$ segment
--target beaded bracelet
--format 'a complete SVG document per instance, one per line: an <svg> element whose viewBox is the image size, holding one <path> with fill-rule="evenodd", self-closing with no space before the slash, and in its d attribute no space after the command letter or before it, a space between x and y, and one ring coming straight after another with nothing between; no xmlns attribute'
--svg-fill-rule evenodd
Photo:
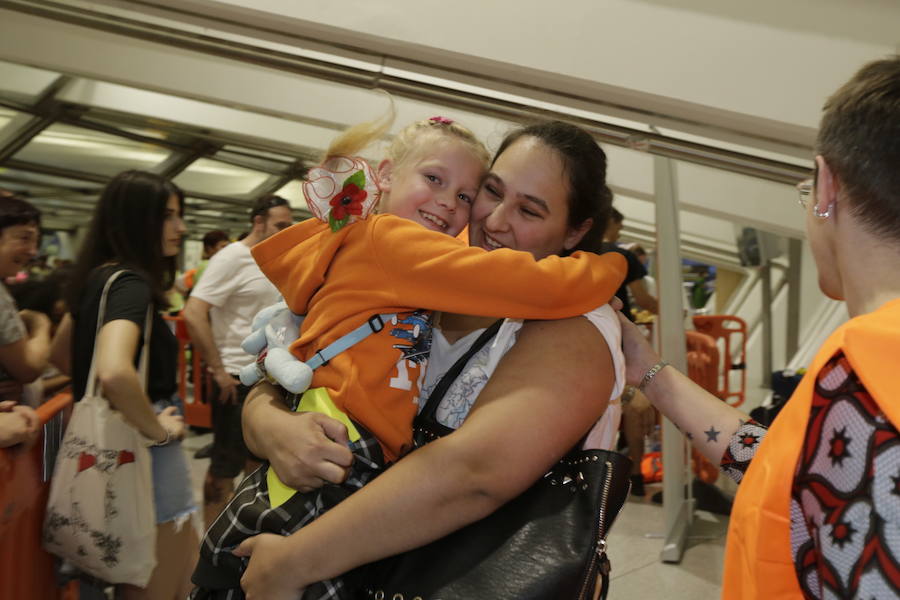
<svg viewBox="0 0 900 600"><path fill-rule="evenodd" d="M647 385L649 385L652 380L664 367L670 365L666 360L661 360L653 366L646 372L638 386L639 390L643 391Z"/></svg>

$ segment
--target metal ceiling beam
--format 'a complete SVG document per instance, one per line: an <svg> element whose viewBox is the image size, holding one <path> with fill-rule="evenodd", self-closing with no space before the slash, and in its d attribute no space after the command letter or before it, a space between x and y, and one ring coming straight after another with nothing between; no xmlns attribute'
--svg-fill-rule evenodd
<svg viewBox="0 0 900 600"><path fill-rule="evenodd" d="M205 156L210 156L216 153L222 146L216 145L201 141L196 144L194 151L184 151L178 150L173 152L164 160L153 168L152 171L163 177L171 180L188 168L196 160Z"/></svg>
<svg viewBox="0 0 900 600"><path fill-rule="evenodd" d="M4 140L3 145L0 149L0 163L2 163L17 153L33 139L54 122L54 119L50 117L31 117L26 123L11 134Z"/></svg>
<svg viewBox="0 0 900 600"><path fill-rule="evenodd" d="M13 156L50 125L58 118L57 111L52 109L54 96L72 80L71 76L61 75L43 90L34 103L36 116L8 136L0 148L0 163Z"/></svg>
<svg viewBox="0 0 900 600"><path fill-rule="evenodd" d="M290 165L285 173L275 178L271 178L263 182L250 193L251 197L258 198L275 193L293 180L302 179L306 174L308 170L303 164L301 160L297 160L291 165Z"/></svg>
<svg viewBox="0 0 900 600"><path fill-rule="evenodd" d="M372 71L271 50L172 28L45 1L6 1L3 5L16 11L198 52L359 87L384 89L396 95L422 102L433 102L514 122L527 122L536 118L555 118L576 123L592 133L599 141L684 161L781 183L794 184L807 176L807 168L790 163L762 158L751 154L725 150L714 146L695 143L656 133L610 124L598 119L579 118L565 112L540 109L519 102L500 100L494 97ZM582 97L562 90L532 89L519 81L493 80L485 84L495 83L502 88L512 86L523 89L523 93L549 94L582 105L594 105L602 112L603 104L595 99ZM440 70L437 66L424 63L420 67ZM372 56L373 62L390 57Z"/></svg>
<svg viewBox="0 0 900 600"><path fill-rule="evenodd" d="M86 181L95 183L106 184L111 178L107 176L53 166L14 159L8 159L2 165L10 168L53 176L82 181Z"/></svg>
<svg viewBox="0 0 900 600"><path fill-rule="evenodd" d="M221 135L197 137L193 143L185 143L151 136L143 135L108 124L92 120L90 115L83 115L85 109L81 107L75 108L71 104L52 107L45 105L41 107L28 105L6 99L0 98L0 106L24 113L34 115L36 119L48 119L47 125L57 122L168 149L174 152L189 154L195 152L198 144L205 144L208 150L194 158L207 157L226 164L274 175L284 174L280 161L271 160L279 165L268 166L262 163L230 156L215 156L226 144L233 144L265 151L270 148L255 145L244 140L234 140ZM191 132L176 132L183 136L193 136ZM27 138L15 151L19 150L32 138ZM0 164L5 158L0 153ZM154 128L161 128L157 122ZM172 133L169 128L166 133ZM139 123L142 127L147 125Z"/></svg>

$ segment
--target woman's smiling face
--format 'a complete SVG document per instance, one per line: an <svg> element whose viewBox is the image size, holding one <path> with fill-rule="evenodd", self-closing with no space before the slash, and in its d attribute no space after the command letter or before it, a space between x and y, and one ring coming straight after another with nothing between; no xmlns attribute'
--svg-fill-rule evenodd
<svg viewBox="0 0 900 600"><path fill-rule="evenodd" d="M481 186L472 208L469 229L469 244L489 250L505 247L530 252L538 259L570 249L578 243L583 234L569 227L569 186L563 163L557 152L536 138L524 136L513 143L498 156Z"/></svg>
<svg viewBox="0 0 900 600"><path fill-rule="evenodd" d="M40 238L40 231L37 224L21 224L9 226L0 231L0 277L14 277L18 272L26 269L28 265L37 255Z"/></svg>

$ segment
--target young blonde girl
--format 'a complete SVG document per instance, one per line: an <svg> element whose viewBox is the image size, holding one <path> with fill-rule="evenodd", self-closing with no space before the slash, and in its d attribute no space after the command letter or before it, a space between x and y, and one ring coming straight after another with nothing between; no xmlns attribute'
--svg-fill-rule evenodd
<svg viewBox="0 0 900 600"><path fill-rule="evenodd" d="M246 479L231 502L206 534L194 580L200 587L193 598L242 598L238 585L246 562L230 553L244 539L261 531L291 534L358 489L410 449L415 404L430 345L430 311L437 310L500 318L553 319L579 315L608 302L624 276L624 262L616 255L575 254L567 259L556 256L537 261L528 253L504 249L493 251L470 247L455 238L468 222L469 210L485 172L487 153L471 132L441 116L409 125L396 136L376 175L355 154L383 132L384 124L354 127L332 145L321 169L313 169L303 189L317 218L301 222L253 248L253 254L263 271L281 291L291 311L306 315L297 340L289 347L294 356L311 364L327 360L313 372L312 387L299 401L300 410L317 410L348 422L354 463L347 481L311 492L297 492L282 505L272 509L265 467ZM355 587L352 574L308 587L303 598L353 598ZM349 348L333 356L326 351L332 343L361 328L367 334ZM367 201L380 194L382 214L366 217Z"/></svg>

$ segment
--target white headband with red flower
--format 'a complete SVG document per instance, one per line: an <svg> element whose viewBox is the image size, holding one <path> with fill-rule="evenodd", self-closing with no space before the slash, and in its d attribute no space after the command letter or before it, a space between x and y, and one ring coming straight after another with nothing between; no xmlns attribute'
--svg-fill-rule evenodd
<svg viewBox="0 0 900 600"><path fill-rule="evenodd" d="M334 233L346 225L367 217L379 200L381 193L377 185L377 178L372 168L365 160L355 157L336 156L328 158L321 166L311 168L302 187L309 208L313 215L329 225Z"/></svg>

